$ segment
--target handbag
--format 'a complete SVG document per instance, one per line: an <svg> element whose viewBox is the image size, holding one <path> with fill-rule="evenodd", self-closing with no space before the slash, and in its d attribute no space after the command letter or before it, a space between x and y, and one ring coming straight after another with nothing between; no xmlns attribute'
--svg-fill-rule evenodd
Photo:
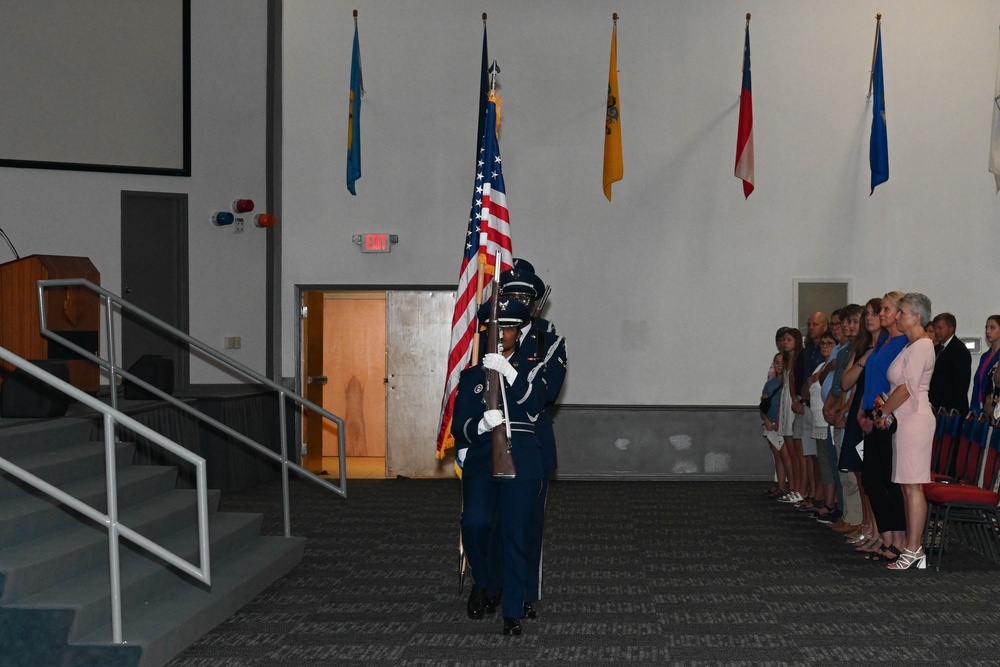
<svg viewBox="0 0 1000 667"><path fill-rule="evenodd" d="M777 392L780 386L770 394L761 398L759 405L759 411L766 414L770 409L773 397Z"/></svg>

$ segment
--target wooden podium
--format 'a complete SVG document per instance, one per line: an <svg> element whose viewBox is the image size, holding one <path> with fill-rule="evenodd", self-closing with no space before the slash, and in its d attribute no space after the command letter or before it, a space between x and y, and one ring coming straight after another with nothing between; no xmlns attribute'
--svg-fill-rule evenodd
<svg viewBox="0 0 1000 667"><path fill-rule="evenodd" d="M70 349L41 335L36 281L46 279L83 278L100 285L100 275L91 261L84 257L49 255L33 255L0 265L0 345L28 360L47 359L66 359L72 385L84 391L96 393L99 386L99 367L93 363L82 359ZM84 349L97 353L99 346L100 316L100 296L84 288L71 287L67 288L49 288L45 290L45 302L49 328ZM11 365L3 363L3 368L9 370ZM0 372L1 381L6 372Z"/></svg>

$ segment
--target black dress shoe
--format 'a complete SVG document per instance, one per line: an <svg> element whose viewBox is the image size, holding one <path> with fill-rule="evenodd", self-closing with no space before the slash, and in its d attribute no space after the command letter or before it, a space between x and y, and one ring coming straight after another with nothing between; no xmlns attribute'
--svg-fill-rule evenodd
<svg viewBox="0 0 1000 667"><path fill-rule="evenodd" d="M486 601L489 597L484 589L473 586L467 604L467 614L470 619L483 619Z"/></svg>
<svg viewBox="0 0 1000 667"><path fill-rule="evenodd" d="M502 635L522 635L522 629L520 619L504 617Z"/></svg>
<svg viewBox="0 0 1000 667"><path fill-rule="evenodd" d="M494 614L496 611L500 603L502 595L502 591L493 597L484 591L484 611L488 614Z"/></svg>
<svg viewBox="0 0 1000 667"><path fill-rule="evenodd" d="M524 612L524 616L530 619L535 619L537 616L537 611L533 606L532 602L525 602L523 606Z"/></svg>

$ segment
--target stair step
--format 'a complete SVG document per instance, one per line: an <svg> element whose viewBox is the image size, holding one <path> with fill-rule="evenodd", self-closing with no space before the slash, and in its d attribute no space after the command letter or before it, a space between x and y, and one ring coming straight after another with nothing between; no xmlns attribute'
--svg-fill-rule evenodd
<svg viewBox="0 0 1000 667"><path fill-rule="evenodd" d="M0 551L0 571L6 572L6 581L0 589L0 601L7 604L52 585L52 572L59 572L62 579L71 578L96 567L107 567L108 551L108 532L104 526L88 521L72 527L5 550ZM122 524L150 539L157 540L182 526L196 524L197 499L196 491L187 489L175 489L122 510L118 515ZM208 494L209 512L216 512L221 493L210 490Z"/></svg>
<svg viewBox="0 0 1000 667"><path fill-rule="evenodd" d="M62 418L57 420L45 419L33 420L0 428L0 457L9 459L20 454L45 449L50 450L61 448L64 443L70 444L91 439L95 426L93 419L83 418Z"/></svg>
<svg viewBox="0 0 1000 667"><path fill-rule="evenodd" d="M110 623L110 576L106 563L76 577L59 582L47 589L20 599L6 606L11 610L22 609L73 609L76 613L69 636L70 640L88 634L104 623ZM166 565L155 557L123 540L120 554L121 572L122 606L131 609L160 594L168 587L203 588L202 584ZM212 569L213 577L220 568L215 566L215 561L224 562L227 555L258 539L262 516L258 514L230 513L216 513L209 516ZM190 562L197 561L197 526L191 525L157 540L160 545Z"/></svg>
<svg viewBox="0 0 1000 667"><path fill-rule="evenodd" d="M140 667L154 667L162 665L211 629L232 615L275 581L289 572L300 562L304 552L305 538L259 537L250 544L220 560L217 567L213 566L213 580L210 592L191 585L160 592L156 596L132 605L123 614L123 637L130 647L141 647ZM109 623L76 641L70 641L73 647L85 647L109 643L113 634Z"/></svg>
<svg viewBox="0 0 1000 667"><path fill-rule="evenodd" d="M302 560L305 541L300 538L260 537L262 515L218 512L219 492L209 491L209 530L212 584L206 586L124 539L120 541L121 602L125 645L111 645L111 600L107 529L8 474L0 472L0 665L99 665L103 667L160 667L198 638L229 617ZM0 456L37 476L98 511L106 511L106 469L101 422L91 416L0 423ZM196 491L177 488L180 472L189 472L189 464L157 466L136 465L143 450L132 443L115 443L115 461L120 522L188 562L198 562Z"/></svg>
<svg viewBox="0 0 1000 667"><path fill-rule="evenodd" d="M21 498L13 499L0 503L0 548L5 548L31 540L55 530L61 530L82 522L90 523L90 519L86 518L45 494L25 496ZM133 465L118 471L117 476L119 511L144 500L174 488L176 480L176 469L168 467L144 466ZM106 485L103 477L93 477L64 486L62 490L83 502L101 511L106 509Z"/></svg>
<svg viewBox="0 0 1000 667"><path fill-rule="evenodd" d="M100 476L103 480L105 471L105 443L100 441L86 441L62 448L23 452L18 455L7 457L9 461L49 483L59 487L68 482L91 476ZM27 489L30 494L30 486L7 473L0 473L0 501L22 496ZM120 443L115 444L116 468L121 468L131 463L135 448L133 443Z"/></svg>

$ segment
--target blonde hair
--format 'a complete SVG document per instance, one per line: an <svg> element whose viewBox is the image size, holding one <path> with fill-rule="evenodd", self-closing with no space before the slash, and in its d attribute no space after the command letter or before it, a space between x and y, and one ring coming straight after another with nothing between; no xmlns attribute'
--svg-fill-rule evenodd
<svg viewBox="0 0 1000 667"><path fill-rule="evenodd" d="M888 299L893 305L896 309L900 308L901 301L906 294L898 290L887 292L883 297L883 299Z"/></svg>

